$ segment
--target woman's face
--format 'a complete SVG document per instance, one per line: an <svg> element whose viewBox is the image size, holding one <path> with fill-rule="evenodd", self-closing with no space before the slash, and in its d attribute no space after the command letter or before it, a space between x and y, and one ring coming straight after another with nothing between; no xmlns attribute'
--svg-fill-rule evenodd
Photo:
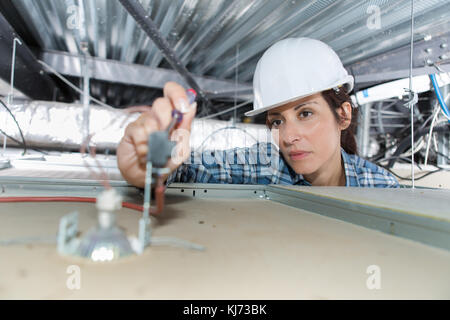
<svg viewBox="0 0 450 320"><path fill-rule="evenodd" d="M276 108L268 111L267 119L272 129L272 134L280 149L285 159L292 168L298 174L306 175L314 173L325 166L338 157L340 158L340 132L346 128L350 123L347 119L340 126L323 96L319 93L301 99ZM339 115L349 117L345 107L337 110Z"/></svg>

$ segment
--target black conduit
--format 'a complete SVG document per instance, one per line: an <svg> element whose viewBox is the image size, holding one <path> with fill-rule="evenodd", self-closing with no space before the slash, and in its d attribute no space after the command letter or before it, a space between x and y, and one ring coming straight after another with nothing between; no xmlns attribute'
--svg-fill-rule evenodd
<svg viewBox="0 0 450 320"><path fill-rule="evenodd" d="M138 0L119 0L122 5L134 19L137 23L161 51L163 55L175 71L176 71L184 78L188 85L196 91L199 97L204 103L203 108L207 108L209 105L209 101L190 73L180 61L173 50L172 50L167 42L160 33L158 28L146 12Z"/></svg>
<svg viewBox="0 0 450 320"><path fill-rule="evenodd" d="M395 163L400 155L401 154L411 147L411 135L409 135L401 141L395 152L392 156L392 157L389 161L387 166L388 168L392 168ZM450 130L450 124L447 123L442 125L437 126L433 129L433 133L436 132L446 132ZM414 140L416 141L421 137L429 132L429 127L427 127L419 130L415 132L414 136Z"/></svg>

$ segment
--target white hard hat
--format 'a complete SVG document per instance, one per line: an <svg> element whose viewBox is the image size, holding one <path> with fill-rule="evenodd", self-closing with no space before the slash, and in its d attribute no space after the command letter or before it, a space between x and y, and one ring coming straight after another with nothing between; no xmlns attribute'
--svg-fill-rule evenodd
<svg viewBox="0 0 450 320"><path fill-rule="evenodd" d="M318 40L303 37L301 38L287 38L276 43L269 48L258 61L253 79L253 91L254 95L253 110L245 113L246 116L253 116L298 99L343 85L348 94L353 89L354 79L345 69L337 54L326 44Z"/></svg>

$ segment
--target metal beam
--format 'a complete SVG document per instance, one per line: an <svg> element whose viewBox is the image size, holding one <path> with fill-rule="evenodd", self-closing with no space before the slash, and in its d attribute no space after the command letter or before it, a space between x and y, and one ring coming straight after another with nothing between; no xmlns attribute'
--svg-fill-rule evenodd
<svg viewBox="0 0 450 320"><path fill-rule="evenodd" d="M174 81L188 87L188 85L183 77L175 71L161 68L152 68L147 66L127 63L114 60L109 60L98 58L90 57L91 74L93 79L139 86L162 89L165 83L169 81ZM252 85L245 83L238 84L239 90L235 91L236 85L233 81L227 81L204 77L194 77L196 81L203 89L208 96L215 97L226 97L233 98L236 92L238 99L245 100L251 99L252 95ZM40 59L61 74L68 76L82 77L81 66L82 56L56 51L43 51L40 56Z"/></svg>
<svg viewBox="0 0 450 320"><path fill-rule="evenodd" d="M410 56L410 46L406 45L399 48L346 66L346 67L355 78L355 83L360 84L375 81L386 81L396 79L409 77L409 59L405 58ZM450 72L450 33L446 33L441 35L416 41L414 44L413 67L413 76L436 73L439 72L438 68L445 72ZM434 67L435 63L438 67Z"/></svg>
<svg viewBox="0 0 450 320"><path fill-rule="evenodd" d="M401 69L403 70L387 71L374 73L362 74L354 74L355 80L355 88L357 84L361 88L361 84L368 83L376 82L376 83L398 79L407 78L409 77L409 69ZM439 72L437 68L433 66L431 67L428 66L426 67L412 69L412 77L421 75L438 73ZM439 68L445 72L450 72L450 64L440 64Z"/></svg>

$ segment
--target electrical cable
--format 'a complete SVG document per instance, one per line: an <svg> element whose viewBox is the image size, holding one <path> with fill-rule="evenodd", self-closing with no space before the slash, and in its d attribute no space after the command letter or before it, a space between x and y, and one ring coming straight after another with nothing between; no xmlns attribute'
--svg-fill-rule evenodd
<svg viewBox="0 0 450 320"><path fill-rule="evenodd" d="M27 150L26 142L22 131L18 122L14 115L11 111L1 99L0 98L0 102L3 107L7 110L12 117L17 126L18 129L22 139L24 151L23 150L23 155L25 155ZM11 139L11 137L5 134L3 130L1 130L3 134L12 140L16 142L18 141L14 139Z"/></svg>
<svg viewBox="0 0 450 320"><path fill-rule="evenodd" d="M19 141L5 133L4 131L0 129L0 133L4 135L9 139L18 144L19 146L22 145L22 142ZM28 149L36 151L41 153L45 155L46 155L50 154L46 152L37 148L32 147L28 148Z"/></svg>
<svg viewBox="0 0 450 320"><path fill-rule="evenodd" d="M32 202L76 202L95 203L97 198L81 197L0 197L0 203ZM195 250L205 250L204 246L203 246L180 239L171 237L152 237L150 241L150 245L169 245L177 247L182 247ZM57 236L32 236L34 237L16 238L17 239L0 240L0 245L10 245L19 244L37 243L54 244L57 240ZM143 208L142 206L132 203L126 202L122 202L122 207L142 212Z"/></svg>
<svg viewBox="0 0 450 320"><path fill-rule="evenodd" d="M7 134L2 130L0 128L0 133L4 135L9 139L18 144L19 146L23 144L23 143L16 139L12 137ZM44 151L37 148L32 147L28 148L28 149L36 151L41 153L45 155L48 155L48 153Z"/></svg>
<svg viewBox="0 0 450 320"><path fill-rule="evenodd" d="M433 118L428 135L427 147L426 148L425 159L424 164L427 165L428 161L429 150L430 148L432 135L435 124L435 122L439 113L439 106L436 106L436 109L434 113Z"/></svg>
<svg viewBox="0 0 450 320"><path fill-rule="evenodd" d="M411 163L411 159L405 156L401 155L402 156L391 157L383 158L372 162L378 165L382 166L381 163L387 161L391 159L397 159L407 161L409 163ZM414 164L420 169L421 169L420 165L416 163Z"/></svg>
<svg viewBox="0 0 450 320"><path fill-rule="evenodd" d="M395 152L394 151L393 157L397 157L404 153L405 149L406 151L408 147L411 147L411 138L412 137L408 136L402 140L399 144L398 147ZM424 134L428 133L429 128L423 128L423 129L416 131L414 135L414 139L416 140L423 136ZM450 123L447 123L442 126L439 126L434 129L435 132L445 132L449 130L450 130ZM388 168L392 168L396 161L396 159L391 159L388 164L387 166Z"/></svg>
<svg viewBox="0 0 450 320"><path fill-rule="evenodd" d="M376 161L372 161L376 164L383 166L381 163L382 162L393 159L397 160L401 160L411 163L411 159L407 157L410 156L410 153L406 153L408 154L402 154L399 156L394 156L380 159ZM424 139L422 136L418 142L419 145L414 152L414 154L418 152L422 148ZM420 169L418 170L423 170L421 166L415 161L414 160L414 165L415 165Z"/></svg>
<svg viewBox="0 0 450 320"><path fill-rule="evenodd" d="M400 156L398 157L392 157L384 159L378 161L377 164L385 169L398 178L403 180L412 181L413 179L406 177L401 176L392 171L388 166L383 166L382 164L378 163L379 162L391 159L395 159L395 160L399 159L406 160L410 161L410 159ZM434 173L436 173L442 171L450 171L450 169L447 169L436 165L432 165L437 168L437 170L429 172L418 178L414 178L415 181L420 180ZM438 154L450 160L450 157L447 156L439 152L435 152ZM418 165L415 161L414 163L421 171L422 169L419 164ZM404 141L409 140L409 136L408 138Z"/></svg>
<svg viewBox="0 0 450 320"><path fill-rule="evenodd" d="M411 156L411 151L414 154L421 150L425 143L424 141L424 137L423 136L419 138L421 139L415 142L414 150L412 150L412 148L407 151L409 152L405 152L400 155L400 156L404 157Z"/></svg>
<svg viewBox="0 0 450 320"><path fill-rule="evenodd" d="M434 116L434 112L431 112L430 116L421 124L418 130L419 130L425 127L425 125L426 127L428 123Z"/></svg>
<svg viewBox="0 0 450 320"><path fill-rule="evenodd" d="M429 172L418 178L416 176L414 179L416 181L420 180L430 175L445 170L442 168L438 168L437 170ZM393 172L393 171L386 167L382 167L391 173L392 174L399 179L410 181L414 180L410 178L404 177L403 177Z"/></svg>
<svg viewBox="0 0 450 320"><path fill-rule="evenodd" d="M5 133L2 129L0 129L0 133L2 134L11 140L18 144L23 146L23 142L21 142L18 140L17 140L14 138Z"/></svg>
<svg viewBox="0 0 450 320"><path fill-rule="evenodd" d="M0 203L4 203L27 202L79 202L92 203L96 203L96 198L88 197L64 197L60 196L50 197L36 197L29 196L25 197L0 197ZM122 207L134 210L141 212L143 209L143 207L139 205L127 202L122 202Z"/></svg>
<svg viewBox="0 0 450 320"><path fill-rule="evenodd" d="M447 158L445 159L450 160L450 157L440 152L436 151L435 152L435 153L441 156Z"/></svg>

